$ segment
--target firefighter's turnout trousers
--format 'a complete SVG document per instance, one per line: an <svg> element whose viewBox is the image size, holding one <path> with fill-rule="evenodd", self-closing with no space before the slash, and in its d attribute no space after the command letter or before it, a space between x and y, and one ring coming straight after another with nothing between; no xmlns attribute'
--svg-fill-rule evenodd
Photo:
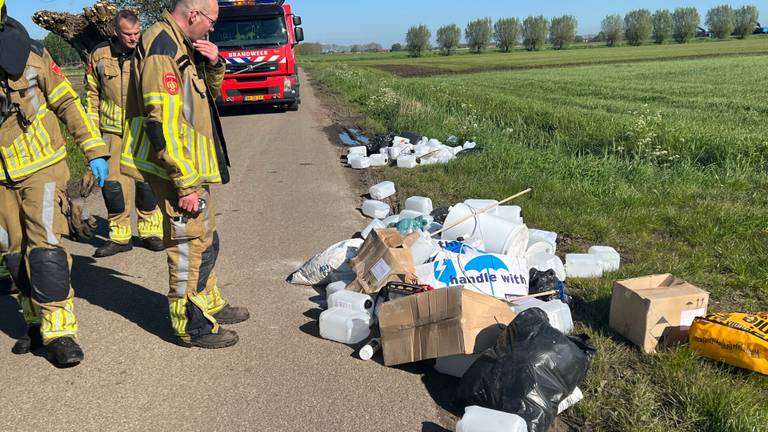
<svg viewBox="0 0 768 432"><path fill-rule="evenodd" d="M128 244L132 238L131 215L134 204L136 209L138 224L138 233L141 240L152 237L163 238L162 215L149 184L145 182L139 182L121 173L120 164L122 145L122 136L104 132L103 137L106 144L110 147L109 172L108 178L105 182L102 192L108 214L110 240L118 244Z"/></svg>
<svg viewBox="0 0 768 432"><path fill-rule="evenodd" d="M183 339L218 332L218 325L213 315L226 305L219 291L215 266L219 252L219 237L216 231L215 212L209 188L205 187L200 196L206 203L206 208L194 217L178 209L178 194L172 182L150 177L149 182L156 197L163 215L166 251L170 278L169 303L171 324L176 335Z"/></svg>
<svg viewBox="0 0 768 432"><path fill-rule="evenodd" d="M38 171L16 183L0 182L0 251L5 258L8 269L20 292L19 299L27 325L40 325L44 344L63 336L76 337L78 328L73 309L73 291L70 286L70 275L71 259L61 244L61 237L69 231L64 209L67 204L65 189L70 176L65 160Z"/></svg>

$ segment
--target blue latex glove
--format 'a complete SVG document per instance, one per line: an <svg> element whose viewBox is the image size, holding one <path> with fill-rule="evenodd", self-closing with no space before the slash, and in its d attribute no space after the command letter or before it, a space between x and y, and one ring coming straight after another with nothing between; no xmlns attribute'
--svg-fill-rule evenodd
<svg viewBox="0 0 768 432"><path fill-rule="evenodd" d="M106 160L102 158L98 158L90 161L89 164L91 170L98 183L99 187L103 187L106 180L108 176L108 164Z"/></svg>

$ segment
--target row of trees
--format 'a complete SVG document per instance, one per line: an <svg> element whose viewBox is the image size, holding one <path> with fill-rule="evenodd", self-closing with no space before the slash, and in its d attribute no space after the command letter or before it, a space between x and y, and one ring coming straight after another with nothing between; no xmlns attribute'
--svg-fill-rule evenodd
<svg viewBox="0 0 768 432"><path fill-rule="evenodd" d="M501 51L508 52L520 43L528 50L541 50L548 41L556 49L567 49L577 38L578 21L570 14L548 20L543 16L530 16L521 22L518 18L503 18L493 23L489 17L468 22L462 33L467 45L472 52L480 52L493 41ZM673 39L680 43L685 43L697 36L701 19L698 10L693 7L682 7L673 11L660 10L653 13L646 9L633 10L623 17L619 14L609 15L602 21L602 31L598 39L612 46L626 39L632 45L639 45L652 38L656 43L663 43ZM726 5L711 8L706 15L706 24L713 35L719 38L727 38L733 34L740 38L744 38L751 34L758 22L759 14L756 6L746 6L736 9ZM415 57L430 49L431 31L426 25L410 27L406 35L406 49ZM437 46L444 55L450 55L460 46L462 30L456 23L439 27L436 34Z"/></svg>
<svg viewBox="0 0 768 432"><path fill-rule="evenodd" d="M529 50L541 50L548 40L555 49L565 49L576 40L578 23L575 17L568 15L560 17L554 18L550 21L543 16L531 16L522 21L514 17L498 19L494 24L490 18L483 18L469 22L463 32L466 43L470 50L479 53L493 41L501 51L508 52L522 42L523 46ZM463 30L455 23L438 28L436 36L437 44L444 55L451 55L460 45ZM410 27L406 35L406 49L414 56L419 56L430 47L431 31L424 25Z"/></svg>
<svg viewBox="0 0 768 432"><path fill-rule="evenodd" d="M673 39L679 43L685 43L697 36L701 19L698 10L693 7L678 8L673 12L666 10L659 10L652 14L648 9L640 9L632 11L623 17L617 14L606 16L602 22L602 37L609 46L613 46L625 39L630 45L639 45L650 39L659 44ZM753 33L759 17L758 9L754 6L745 6L737 9L724 5L709 9L706 18L706 24L714 36L723 39L735 35L740 38L744 38Z"/></svg>

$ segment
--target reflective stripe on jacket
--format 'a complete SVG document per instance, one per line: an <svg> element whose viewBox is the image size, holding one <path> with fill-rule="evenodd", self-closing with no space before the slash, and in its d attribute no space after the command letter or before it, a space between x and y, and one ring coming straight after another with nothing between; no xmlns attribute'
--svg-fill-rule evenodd
<svg viewBox="0 0 768 432"><path fill-rule="evenodd" d="M33 42L25 70L20 77L7 77L8 94L11 103L18 107L5 120L0 127L0 181L18 181L42 169L52 165L66 158L66 141L62 133L59 122L61 120L78 145L82 148L88 160L100 157L109 157L108 149L103 141L96 125L87 115L79 97L50 55L39 43Z"/></svg>
<svg viewBox="0 0 768 432"><path fill-rule="evenodd" d="M86 103L88 114L95 123L99 124L102 133L106 132L122 136L125 119L123 107L125 107L130 75L130 53L125 53L118 47L119 42L114 38L109 41L96 46L90 56L88 68L86 75Z"/></svg>
<svg viewBox="0 0 768 432"><path fill-rule="evenodd" d="M225 144L220 130L218 115L212 99L219 95L225 67L222 60L213 68L196 52L191 43L168 13L164 13L163 18L144 33L134 58L126 111L126 125L121 163L123 173L142 181L147 173L173 182L180 196L197 191L204 184L227 182Z"/></svg>

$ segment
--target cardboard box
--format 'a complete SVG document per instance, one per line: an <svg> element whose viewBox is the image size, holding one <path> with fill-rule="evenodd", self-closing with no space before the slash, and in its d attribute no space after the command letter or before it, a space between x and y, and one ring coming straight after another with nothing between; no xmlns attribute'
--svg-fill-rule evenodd
<svg viewBox="0 0 768 432"><path fill-rule="evenodd" d="M709 293L670 274L663 274L618 281L614 283L611 303L609 324L611 328L638 346L646 353L654 353L659 345L663 346L684 340L687 329L697 316L706 316Z"/></svg>
<svg viewBox="0 0 768 432"><path fill-rule="evenodd" d="M502 328L513 321L515 314L506 303L490 296L465 289L459 286L439 289L391 301L382 305L379 315L383 354L385 365L389 366L454 355L479 353L494 345Z"/></svg>
<svg viewBox="0 0 768 432"><path fill-rule="evenodd" d="M376 229L371 233L362 246L357 256L350 260L350 265L357 277L347 289L353 291L366 293L371 295L376 293L391 281L406 282L411 283L415 282L415 270L411 253L409 248L418 237L414 236L403 237L397 229Z"/></svg>

